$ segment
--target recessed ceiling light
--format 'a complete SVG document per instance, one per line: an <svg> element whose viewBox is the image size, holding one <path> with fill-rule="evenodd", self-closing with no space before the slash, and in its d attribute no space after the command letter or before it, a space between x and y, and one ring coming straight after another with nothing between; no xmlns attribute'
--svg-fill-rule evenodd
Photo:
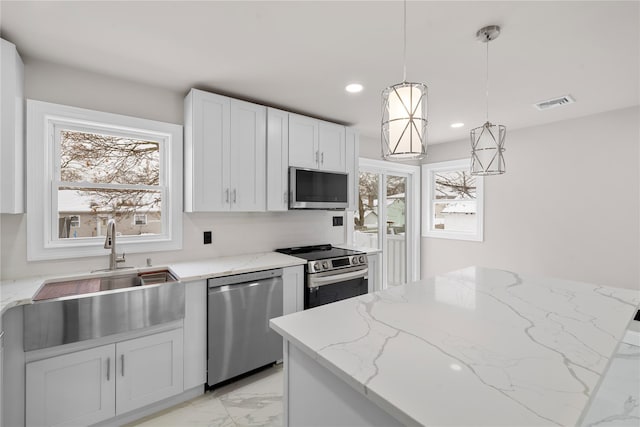
<svg viewBox="0 0 640 427"><path fill-rule="evenodd" d="M352 93L357 93L362 91L363 90L363 86L361 84L357 83L350 83L352 84L348 84L345 88L346 91Z"/></svg>
<svg viewBox="0 0 640 427"><path fill-rule="evenodd" d="M453 128L460 128L464 126L464 123L460 122L455 122L457 123L452 123L450 126Z"/></svg>

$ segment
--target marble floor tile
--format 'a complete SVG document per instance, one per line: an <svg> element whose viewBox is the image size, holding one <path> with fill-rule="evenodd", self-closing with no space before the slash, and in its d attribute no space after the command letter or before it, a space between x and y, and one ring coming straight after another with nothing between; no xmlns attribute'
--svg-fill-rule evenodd
<svg viewBox="0 0 640 427"><path fill-rule="evenodd" d="M151 427L176 426L194 427L198 426L217 427L281 427L283 423L282 414L283 376L282 365L278 365L209 392L194 399L139 420L129 426Z"/></svg>

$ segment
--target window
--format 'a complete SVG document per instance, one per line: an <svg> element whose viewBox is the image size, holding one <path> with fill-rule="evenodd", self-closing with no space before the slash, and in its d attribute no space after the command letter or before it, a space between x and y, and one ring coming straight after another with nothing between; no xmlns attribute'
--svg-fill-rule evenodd
<svg viewBox="0 0 640 427"><path fill-rule="evenodd" d="M74 227L76 228L80 227L80 217L77 215L71 215L69 218L70 227Z"/></svg>
<svg viewBox="0 0 640 427"><path fill-rule="evenodd" d="M483 241L483 177L470 175L469 168L470 160L458 160L446 162L422 165L423 193L423 236L464 240Z"/></svg>
<svg viewBox="0 0 640 427"><path fill-rule="evenodd" d="M135 214L134 217L134 225L138 226L147 225L147 215L145 214Z"/></svg>
<svg viewBox="0 0 640 427"><path fill-rule="evenodd" d="M105 253L103 247L107 219L115 219L120 245L128 252L180 249L182 245L181 227L182 175L182 126L29 100L27 104L28 116L28 193L27 206L30 213L28 217L28 260L100 255Z"/></svg>

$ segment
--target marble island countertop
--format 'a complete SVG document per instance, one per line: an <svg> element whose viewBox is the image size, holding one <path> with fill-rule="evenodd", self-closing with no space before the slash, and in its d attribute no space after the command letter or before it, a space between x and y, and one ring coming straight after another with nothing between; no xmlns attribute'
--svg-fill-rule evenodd
<svg viewBox="0 0 640 427"><path fill-rule="evenodd" d="M580 423L586 408L640 301L638 292L558 279L524 276L511 272L471 267L431 279L323 306L271 320L272 327L297 347L404 424L493 426L576 425Z"/></svg>
<svg viewBox="0 0 640 427"><path fill-rule="evenodd" d="M259 253L197 260L150 267L144 267L119 270L117 274L124 274L132 272L150 271L167 268L181 281L190 281L270 269L281 268L305 264L306 260L274 252ZM0 315L12 307L31 303L34 296L44 283L64 279L75 279L102 276L110 272L98 271L91 273L87 273L60 275L41 275L20 279L0 281Z"/></svg>

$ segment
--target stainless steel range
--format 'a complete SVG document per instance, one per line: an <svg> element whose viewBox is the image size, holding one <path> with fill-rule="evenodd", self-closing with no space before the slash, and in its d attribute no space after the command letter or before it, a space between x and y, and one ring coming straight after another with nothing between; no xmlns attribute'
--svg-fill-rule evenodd
<svg viewBox="0 0 640 427"><path fill-rule="evenodd" d="M321 245L278 249L277 252L298 257L308 261L305 268L304 308L306 309L368 293L368 265L366 253L345 249L337 248L327 245Z"/></svg>

